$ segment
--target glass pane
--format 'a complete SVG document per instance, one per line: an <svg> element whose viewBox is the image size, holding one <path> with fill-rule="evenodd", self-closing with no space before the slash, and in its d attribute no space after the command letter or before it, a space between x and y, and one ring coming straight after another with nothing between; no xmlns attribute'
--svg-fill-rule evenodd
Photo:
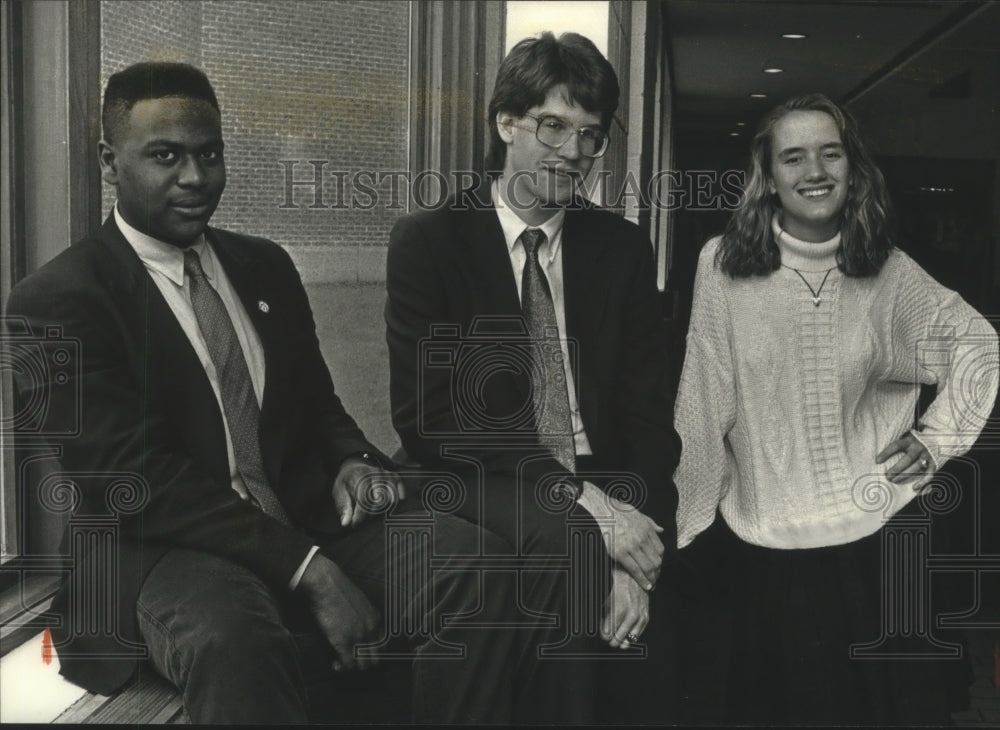
<svg viewBox="0 0 1000 730"><path fill-rule="evenodd" d="M557 35L568 31L577 32L589 38L603 54L607 56L608 46L608 21L609 3L605 1L583 1L579 2L557 0L545 2L516 0L507 2L505 50L509 51L519 40L546 30L550 30Z"/></svg>

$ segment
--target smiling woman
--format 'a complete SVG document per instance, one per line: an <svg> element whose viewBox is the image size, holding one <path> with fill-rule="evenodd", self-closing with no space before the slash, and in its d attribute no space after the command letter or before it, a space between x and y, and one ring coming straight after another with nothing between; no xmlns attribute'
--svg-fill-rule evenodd
<svg viewBox="0 0 1000 730"><path fill-rule="evenodd" d="M729 660L726 721L755 724L949 724L949 685L961 662L906 661L918 648L882 625L882 595L894 589L882 569L882 536L923 509L916 497L931 489L930 480L948 459L964 454L978 438L997 393L997 335L990 324L955 293L941 286L894 244L891 209L882 175L869 157L851 116L824 96L816 94L791 99L766 116L752 143L751 166L741 202L722 236L709 241L699 258L687 351L674 418L684 446L677 471L679 547L695 543L719 558L720 604L740 607L728 615L735 642ZM894 661L852 661L851 650L882 635ZM937 385L937 397L918 419L913 418L922 385ZM909 617L926 608L906 605ZM963 370L959 362L979 363Z"/></svg>
<svg viewBox="0 0 1000 730"><path fill-rule="evenodd" d="M839 230L840 214L846 200L850 171L834 118L823 112L806 110L789 113L776 122L773 128L770 192L778 196L782 210L782 224L788 233L804 241L816 242L828 240Z"/></svg>

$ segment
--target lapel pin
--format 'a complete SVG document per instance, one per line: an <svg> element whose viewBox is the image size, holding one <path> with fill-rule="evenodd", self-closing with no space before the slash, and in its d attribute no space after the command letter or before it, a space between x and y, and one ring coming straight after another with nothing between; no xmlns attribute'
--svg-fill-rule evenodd
<svg viewBox="0 0 1000 730"><path fill-rule="evenodd" d="M268 303L262 300L257 302L259 310L263 313L267 314L270 308Z"/></svg>

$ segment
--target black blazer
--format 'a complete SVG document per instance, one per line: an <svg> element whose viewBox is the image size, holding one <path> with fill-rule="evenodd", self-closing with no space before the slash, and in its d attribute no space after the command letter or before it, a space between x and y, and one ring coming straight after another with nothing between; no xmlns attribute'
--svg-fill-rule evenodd
<svg viewBox="0 0 1000 730"><path fill-rule="evenodd" d="M543 474L564 471L552 457L524 462L524 458L539 451L531 415L524 429L524 412L531 413L529 376L488 350L501 334L467 337L479 317L479 329L502 329L522 316L505 239L496 213L486 189L463 197L447 208L402 216L391 232L388 256L386 318L393 422L407 455L429 468L463 470L441 450L457 446L484 467L486 488L509 489L511 483L530 488ZM571 352L578 405L594 457L578 460L577 471L619 472L639 476L643 486L636 495L615 494L639 505L665 528L662 538L668 552L675 546L676 493L671 477L680 455L680 440L674 429L665 329L657 290L652 245L637 226L610 212L582 202L568 209L561 238L567 336L577 343L575 358ZM460 344L446 326L457 325L464 340ZM449 363L448 348L458 353Z"/></svg>
<svg viewBox="0 0 1000 730"><path fill-rule="evenodd" d="M181 326L111 216L100 231L76 243L17 286L10 295L7 315L25 317L36 336L55 325L80 344L66 385L17 378L22 399L44 398L47 410L43 432L77 434L50 439L61 449L60 468L73 474L110 475L79 480L78 505L69 529L84 516L113 516L119 542L112 561L104 551L66 544L75 566L52 605L59 622L52 632L64 676L90 690L108 694L125 682L137 666L126 648L139 643L134 603L146 574L168 548L181 547L223 556L248 567L277 590L283 590L315 540L308 533L331 534L341 530L329 489L344 457L363 450L379 455L342 407L321 354L307 297L291 258L275 243L209 228L207 236L260 336L267 367L259 431L263 460L271 485L299 528L286 527L243 500L231 489L223 420L207 377ZM140 487L136 505L119 511L109 509L108 490L114 474L131 474ZM96 585L114 586L114 599L93 616L84 599ZM116 637L84 625L94 619L99 627L112 620Z"/></svg>

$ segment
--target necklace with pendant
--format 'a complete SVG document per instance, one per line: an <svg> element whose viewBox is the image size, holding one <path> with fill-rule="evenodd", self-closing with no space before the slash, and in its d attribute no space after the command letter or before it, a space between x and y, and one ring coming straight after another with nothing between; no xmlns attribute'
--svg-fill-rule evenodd
<svg viewBox="0 0 1000 730"><path fill-rule="evenodd" d="M797 274L801 280L805 283L812 295L812 300L815 307L819 307L821 300L821 293L826 282L830 274L835 267L833 267L827 270L823 279L818 288L814 290L810 283L798 269L786 266Z"/></svg>

